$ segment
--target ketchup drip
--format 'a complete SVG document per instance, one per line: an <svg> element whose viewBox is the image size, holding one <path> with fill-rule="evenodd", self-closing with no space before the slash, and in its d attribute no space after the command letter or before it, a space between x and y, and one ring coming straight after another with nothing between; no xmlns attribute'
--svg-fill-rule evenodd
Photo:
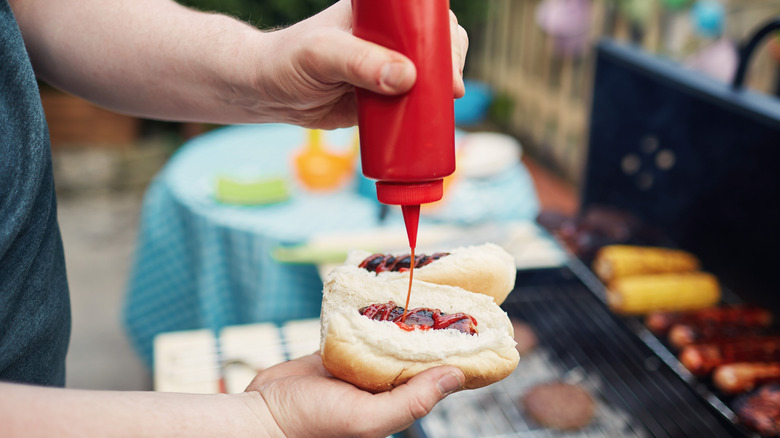
<svg viewBox="0 0 780 438"><path fill-rule="evenodd" d="M411 295L414 268L416 240L419 222L420 204L416 205L402 205L402 211L410 247L411 259L409 274L409 283L406 301L402 318L400 323L405 323Z"/></svg>
<svg viewBox="0 0 780 438"><path fill-rule="evenodd" d="M410 297L412 288L413 275L414 269L414 263L411 263L409 273L409 283L406 301L404 308L404 312L400 323L406 323L407 310L409 306ZM414 247L410 247L411 256L411 260L415 260Z"/></svg>

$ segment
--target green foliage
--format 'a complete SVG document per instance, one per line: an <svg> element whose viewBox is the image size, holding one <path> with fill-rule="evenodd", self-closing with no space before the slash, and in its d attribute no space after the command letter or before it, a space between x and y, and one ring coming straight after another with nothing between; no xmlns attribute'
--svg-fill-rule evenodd
<svg viewBox="0 0 780 438"><path fill-rule="evenodd" d="M450 0L450 7L457 17L461 26L465 28L469 35L473 35L477 28L484 25L486 20L488 2L484 0Z"/></svg>
<svg viewBox="0 0 780 438"><path fill-rule="evenodd" d="M337 0L178 0L179 3L198 9L208 11L222 12L246 21L260 28L265 29L289 25L315 14L333 4ZM472 28L484 22L487 1L479 0L450 0L452 10L456 13L462 26L469 32Z"/></svg>
<svg viewBox="0 0 780 438"><path fill-rule="evenodd" d="M509 94L503 93L497 93L494 97L488 111L490 120L494 121L501 126L507 126L510 124L511 118L515 108L515 103L513 98Z"/></svg>
<svg viewBox="0 0 780 438"><path fill-rule="evenodd" d="M221 12L244 20L260 28L265 29L289 25L315 14L333 4L336 0L176 0L181 4L205 11Z"/></svg>

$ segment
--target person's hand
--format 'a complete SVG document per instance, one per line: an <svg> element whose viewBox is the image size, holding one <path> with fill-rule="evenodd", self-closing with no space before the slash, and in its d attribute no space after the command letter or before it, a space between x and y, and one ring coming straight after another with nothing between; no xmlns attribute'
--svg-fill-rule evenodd
<svg viewBox="0 0 780 438"><path fill-rule="evenodd" d="M272 60L258 60L265 65L261 78L256 79L257 90L242 90L243 97L236 102L256 112L260 119L272 118L306 127L326 129L351 126L357 123L356 104L354 86L389 95L401 94L409 90L415 82L416 72L414 64L401 54L353 36L351 32L351 5L349 0L342 0L320 13L288 28L264 34L269 50L264 51L278 58ZM468 47L468 38L465 31L458 23L454 14L450 12L453 66L453 94L456 99L465 93L462 77L462 72ZM259 101L253 102L253 93L259 97Z"/></svg>
<svg viewBox="0 0 780 438"><path fill-rule="evenodd" d="M462 388L465 377L459 369L450 366L433 368L419 374L406 383L388 392L374 394L363 391L350 384L334 378L324 369L319 353L277 365L258 374L248 387L247 392L258 391L282 433L285 437L338 437L349 436L384 437L405 429L418 419L428 414L435 404L451 393Z"/></svg>

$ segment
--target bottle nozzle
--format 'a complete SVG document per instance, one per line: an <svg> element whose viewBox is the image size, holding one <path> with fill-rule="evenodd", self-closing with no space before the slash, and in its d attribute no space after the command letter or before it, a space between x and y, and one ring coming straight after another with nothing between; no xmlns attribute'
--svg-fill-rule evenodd
<svg viewBox="0 0 780 438"><path fill-rule="evenodd" d="M402 205L402 211L404 220L408 237L410 249L416 248L416 244L419 221L420 209L420 204L416 205Z"/></svg>

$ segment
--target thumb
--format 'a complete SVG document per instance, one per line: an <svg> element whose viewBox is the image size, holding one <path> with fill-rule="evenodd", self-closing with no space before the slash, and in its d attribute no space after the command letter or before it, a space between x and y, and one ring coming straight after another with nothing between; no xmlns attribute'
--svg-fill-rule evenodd
<svg viewBox="0 0 780 438"><path fill-rule="evenodd" d="M381 397L380 406L371 406L379 412L385 413L382 419L390 431L395 425L400 431L411 425L414 421L427 415L437 403L452 393L463 388L465 377L460 369L448 365L429 369L419 374L404 384L399 386L388 392L376 395Z"/></svg>
<svg viewBox="0 0 780 438"><path fill-rule="evenodd" d="M404 93L412 87L416 79L416 69L413 63L405 56L397 52L354 36L347 32L334 29L320 36L325 39L312 54L309 61L312 72L318 72L326 77L320 78L324 81L345 82L380 94L393 95Z"/></svg>

